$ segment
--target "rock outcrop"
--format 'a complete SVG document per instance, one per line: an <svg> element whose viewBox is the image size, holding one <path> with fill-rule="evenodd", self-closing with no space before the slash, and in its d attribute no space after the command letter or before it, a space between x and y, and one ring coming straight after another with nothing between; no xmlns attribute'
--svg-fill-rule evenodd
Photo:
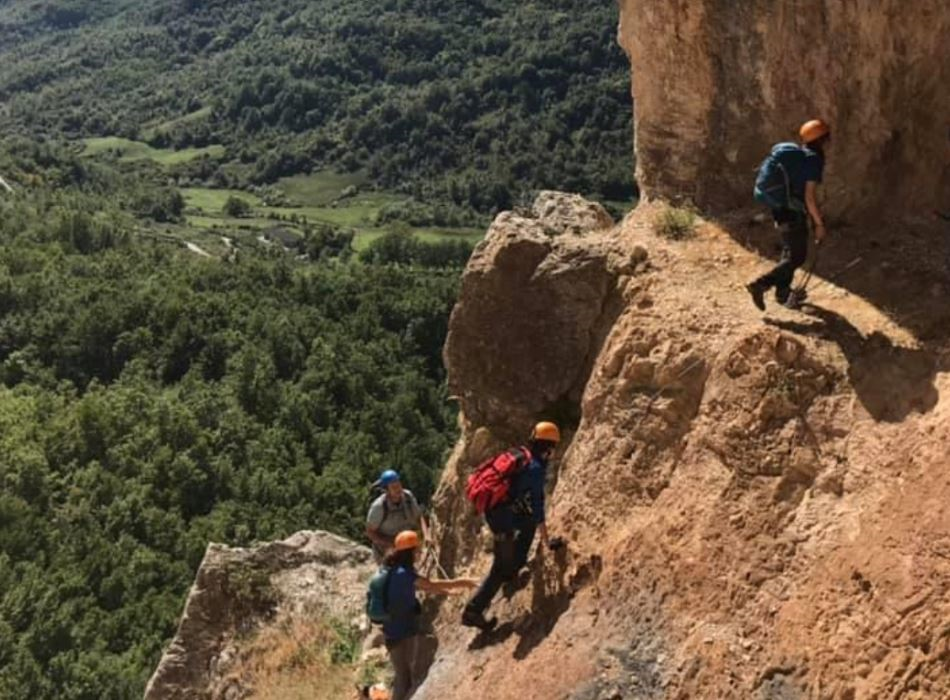
<svg viewBox="0 0 950 700"><path fill-rule="evenodd" d="M543 191L530 212L500 214L472 256L463 279L463 292L452 316L444 354L447 366L454 368L450 376L450 390L460 399L464 414L478 425L507 425L513 406L522 411L522 422L547 411L569 415L578 403L597 345L619 309L614 297L617 273L597 233L614 225L604 208L576 196Z"/></svg>
<svg viewBox="0 0 950 700"><path fill-rule="evenodd" d="M549 527L569 540L567 552L534 556L528 574L494 604L502 624L488 636L458 626L461 601L444 604L436 621L441 646L417 700L663 698L933 698L950 696L950 584L950 517L946 454L950 445L950 364L940 342L926 344L865 300L824 280L815 287L810 315L774 309L765 324L741 287L764 263L735 242L735 232L704 223L693 240L673 243L652 233L653 208L643 206L619 227L599 232L546 236L535 218L501 215L467 269L446 355L451 384L461 398L463 437L449 461L435 505L443 564L456 574L482 575L488 564L488 540L461 495L468 468L525 432L534 419L551 416L568 423L567 443L551 475ZM508 345L505 334L487 333L492 318L510 333L525 325L539 342Z"/></svg>
<svg viewBox="0 0 950 700"><path fill-rule="evenodd" d="M441 564L452 575L483 576L489 564L490 539L462 495L469 468L524 435L536 419L553 418L564 425L565 442L550 472L549 528L569 541L565 551L533 553L528 569L493 605L501 625L488 635L458 625L463 601L456 597L428 606L439 641L428 676L414 700L584 700L658 698L829 699L950 697L950 481L950 361L945 332L925 341L861 296L818 278L807 314L772 307L764 320L742 289L766 262L737 243L736 230L700 221L695 237L676 242L656 235L651 225L660 205L644 204L617 227L578 198L546 193L530 212L500 214L466 269L445 352L451 388L460 400L462 436L448 462L432 508ZM175 640L150 685L148 698L246 697L234 639L244 621L278 619L281 609L333 609L337 618L357 617L371 567L369 551L325 534L303 534L253 551L210 547Z"/></svg>
<svg viewBox="0 0 950 700"><path fill-rule="evenodd" d="M250 696L249 680L234 672L239 660L236 640L278 619L332 618L353 625L361 625L366 582L375 569L370 550L337 536L323 532L300 532L285 540L250 549L232 548L215 544L209 546L187 601L177 634L167 649L146 690L145 700L231 700Z"/></svg>
<svg viewBox="0 0 950 700"><path fill-rule="evenodd" d="M855 2L820 0L723 2L715 0L621 0L620 41L632 59L638 184L650 197L688 198L701 206L723 209L748 203L752 173L772 142L794 138L799 123L818 114L830 121L835 130L827 178L831 211L854 216L903 208L927 211L950 201L950 97L945 87L950 79L950 17L944 0L859 0Z"/></svg>

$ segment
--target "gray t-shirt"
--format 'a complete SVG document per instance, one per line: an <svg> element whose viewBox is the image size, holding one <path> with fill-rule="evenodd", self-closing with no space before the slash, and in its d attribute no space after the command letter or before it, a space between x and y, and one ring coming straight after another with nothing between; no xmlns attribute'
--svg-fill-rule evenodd
<svg viewBox="0 0 950 700"><path fill-rule="evenodd" d="M380 495L371 505L367 517L367 526L378 531L384 537L393 538L399 533L406 530L420 531L422 510L411 492L404 489L402 501L398 505L387 501L387 494Z"/></svg>

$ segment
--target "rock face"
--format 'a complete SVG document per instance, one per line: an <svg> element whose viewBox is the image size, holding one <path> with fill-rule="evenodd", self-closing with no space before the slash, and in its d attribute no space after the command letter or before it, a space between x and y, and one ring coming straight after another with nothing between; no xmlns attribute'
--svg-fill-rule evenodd
<svg viewBox="0 0 950 700"><path fill-rule="evenodd" d="M375 570L370 550L326 532L301 532L285 540L250 549L231 548L214 544L209 546L187 601L177 634L166 651L146 690L145 700L192 700L247 697L242 679L229 673L236 656L233 643L237 636L256 629L272 619L324 615L358 624L365 599L366 582Z"/></svg>
<svg viewBox="0 0 950 700"><path fill-rule="evenodd" d="M927 211L950 200L950 93L944 88L950 80L950 15L943 0L859 0L852 2L825 0L723 2L716 0L621 0L620 40L632 60L638 184L650 197L689 198L702 207L726 208L749 203L753 171L773 142L793 139L801 122L818 114L830 122L835 130L827 175L832 211L856 215L901 207Z"/></svg>
<svg viewBox="0 0 950 700"><path fill-rule="evenodd" d="M526 574L492 606L501 624L484 636L458 625L462 600L443 603L436 623L441 645L417 700L664 698L950 698L950 558L950 517L946 454L950 448L950 372L943 344L925 344L866 301L826 282L815 287L809 315L772 309L766 324L741 287L764 263L735 242L735 232L704 223L693 240L672 243L651 232L651 207L643 206L618 228L597 233L548 235L537 218L501 215L467 268L446 354L452 388L461 396L463 435L448 463L434 506L443 565L455 574L481 576L488 570L490 541L462 495L470 467L523 434L538 417L567 421L567 441L550 474L549 528L569 540L567 551L534 556ZM525 326L534 342L506 339Z"/></svg>
<svg viewBox="0 0 950 700"><path fill-rule="evenodd" d="M693 238L673 242L652 230L659 205L643 204L615 228L583 200L546 192L530 212L500 214L465 271L445 351L450 386L462 404L461 437L449 459L431 511L440 564L452 575L483 576L489 568L491 540L463 496L466 477L477 462L524 437L536 419L553 418L564 426L564 442L549 470L548 528L568 541L564 550L532 552L528 568L492 604L501 624L487 635L459 625L464 597L426 603L439 641L427 677L413 700L616 700L709 698L767 700L925 699L950 697L950 403L950 354L946 330L923 341L894 318L912 318L914 294L901 315L886 313L865 299L818 277L810 290L811 307L798 313L771 304L764 318L742 288L767 262L738 244L737 230L701 222ZM239 698L246 690L234 670L235 636L243 622L273 619L282 610L334 609L337 617L357 616L371 567L369 551L320 532L251 550L209 549L173 645L150 684L148 698ZM857 270L873 283L874 267Z"/></svg>
<svg viewBox="0 0 950 700"><path fill-rule="evenodd" d="M552 411L570 419L589 371L599 337L609 328L617 309L614 296L617 275L599 233L614 224L603 208L574 195L543 191L529 214L506 212L498 216L472 257L463 278L461 300L452 314L444 356L450 371L450 389L460 400L465 415L479 425L505 428L528 422L534 417ZM510 421L513 409L519 412L518 421Z"/></svg>

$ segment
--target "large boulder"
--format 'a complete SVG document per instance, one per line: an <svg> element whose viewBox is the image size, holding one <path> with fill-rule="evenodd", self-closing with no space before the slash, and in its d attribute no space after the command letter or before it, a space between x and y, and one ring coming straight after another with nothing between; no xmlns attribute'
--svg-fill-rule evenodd
<svg viewBox="0 0 950 700"><path fill-rule="evenodd" d="M601 207L576 196L544 191L529 214L503 213L496 218L483 242L477 247L463 275L461 297L452 315L444 354L452 392L460 399L464 415L475 426L490 426L503 436L522 437L527 424L544 415L569 419L580 398L603 329L609 328L615 308L607 302L615 292L617 273L611 266L603 230L613 223Z"/></svg>
<svg viewBox="0 0 950 700"><path fill-rule="evenodd" d="M193 700L244 697L246 689L239 687L242 679L229 677L230 667L235 660L234 640L278 617L285 619L307 615L320 615L360 624L367 580L375 570L370 549L329 533L303 531L285 540L251 548L231 548L217 543L209 546L188 597L176 636L166 650L146 689L145 700Z"/></svg>

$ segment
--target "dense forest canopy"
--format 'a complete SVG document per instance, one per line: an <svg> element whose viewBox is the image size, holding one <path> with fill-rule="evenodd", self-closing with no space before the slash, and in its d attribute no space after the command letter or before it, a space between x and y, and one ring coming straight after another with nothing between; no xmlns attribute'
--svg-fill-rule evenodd
<svg viewBox="0 0 950 700"><path fill-rule="evenodd" d="M373 3L348 0L155 0L145 3L111 0L49 0L43 3L9 2L0 12L0 100L8 105L10 122L22 133L74 136L115 135L178 147L224 144L227 155L215 173L218 184L262 183L317 167L366 169L378 186L413 194L426 201L444 200L485 212L516 205L523 193L542 188L561 188L616 201L633 195L631 107L627 64L615 41L617 8L600 0L552 0L542 3L505 0L382 0Z"/></svg>
<svg viewBox="0 0 950 700"><path fill-rule="evenodd" d="M440 353L459 278L441 257L426 268L427 257L400 256L384 238L361 256L307 263L264 250L224 263L134 236L133 218L96 191L114 176L46 152L47 172L67 173L57 189L0 198L0 594L0 698L136 698L173 627L185 593L209 540L240 544L281 537L302 528L322 528L359 538L372 479L383 467L398 466L423 500L428 498L454 432L455 408L446 399Z"/></svg>
<svg viewBox="0 0 950 700"><path fill-rule="evenodd" d="M601 0L526 2L503 0L0 0L0 175L13 191L0 185L0 698L123 700L138 697L174 628L189 584L209 540L243 545L317 527L359 538L373 477L383 468L396 467L423 502L428 500L456 431L456 408L446 395L441 351L462 268L487 216L543 187L574 190L609 200L630 200L631 113L626 64L614 41L615 8Z"/></svg>

